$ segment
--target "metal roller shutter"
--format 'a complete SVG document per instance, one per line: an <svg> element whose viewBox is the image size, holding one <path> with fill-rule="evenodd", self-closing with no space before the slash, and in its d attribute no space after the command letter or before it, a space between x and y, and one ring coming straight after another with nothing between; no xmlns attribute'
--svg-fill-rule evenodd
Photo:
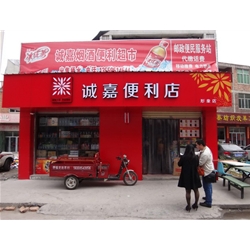
<svg viewBox="0 0 250 250"><path fill-rule="evenodd" d="M142 115L144 119L145 118L156 118L161 119L159 118L180 119L197 118L201 118L202 116L201 112L174 112L156 111L144 111Z"/></svg>

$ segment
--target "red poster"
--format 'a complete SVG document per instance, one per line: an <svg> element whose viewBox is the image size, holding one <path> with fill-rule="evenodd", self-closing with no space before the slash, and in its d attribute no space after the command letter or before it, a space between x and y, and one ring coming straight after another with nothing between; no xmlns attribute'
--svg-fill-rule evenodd
<svg viewBox="0 0 250 250"><path fill-rule="evenodd" d="M75 72L143 72L147 71L160 72L171 72L175 71L182 72L218 72L216 52L216 41L213 39L151 39L149 40L119 40L76 42L58 42L28 43L22 44L21 50L20 67L20 73L52 73Z"/></svg>
<svg viewBox="0 0 250 250"><path fill-rule="evenodd" d="M44 159L38 159L36 160L36 164L35 173L38 174L48 174L49 172L49 166L50 160Z"/></svg>

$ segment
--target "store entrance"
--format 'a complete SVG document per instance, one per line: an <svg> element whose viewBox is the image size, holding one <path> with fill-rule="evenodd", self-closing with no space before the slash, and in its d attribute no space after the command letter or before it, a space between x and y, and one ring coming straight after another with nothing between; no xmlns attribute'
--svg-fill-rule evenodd
<svg viewBox="0 0 250 250"><path fill-rule="evenodd" d="M178 151L179 119L151 119L143 118L143 174L173 174L173 161L176 156L178 156Z"/></svg>
<svg viewBox="0 0 250 250"><path fill-rule="evenodd" d="M245 129L244 127L236 128L233 127L229 128L229 134L231 142L236 144L240 146L242 146L246 145L246 140Z"/></svg>

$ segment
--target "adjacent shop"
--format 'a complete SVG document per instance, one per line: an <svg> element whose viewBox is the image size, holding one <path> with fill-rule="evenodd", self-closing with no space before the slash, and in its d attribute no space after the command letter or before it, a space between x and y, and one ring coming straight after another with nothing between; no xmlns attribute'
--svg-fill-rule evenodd
<svg viewBox="0 0 250 250"><path fill-rule="evenodd" d="M230 142L236 144L240 146L244 146L250 144L250 126L249 128L250 120L250 114L244 113L230 113L224 112L226 113L217 113L218 133L218 140L221 141Z"/></svg>
<svg viewBox="0 0 250 250"><path fill-rule="evenodd" d="M231 74L217 72L215 40L163 40L132 40L130 41L103 41L82 43L62 43L26 44L22 45L20 75L4 75L4 86L3 107L20 109L19 159L19 179L26 179L35 174L48 174L48 162L60 156L71 157L91 157L98 151L102 161L109 162L111 171L116 172L117 164L116 156L127 154L131 162L130 166L138 175L138 179L142 180L144 174L175 174L174 161L184 150L187 143L194 143L197 138L204 138L217 159L217 137L212 135L217 135L217 106L231 106Z"/></svg>
<svg viewBox="0 0 250 250"><path fill-rule="evenodd" d="M1 137L0 143L1 141L0 147L0 151L6 151L13 152L17 158L18 156L19 134L19 113L15 112L11 113L0 113L0 139Z"/></svg>

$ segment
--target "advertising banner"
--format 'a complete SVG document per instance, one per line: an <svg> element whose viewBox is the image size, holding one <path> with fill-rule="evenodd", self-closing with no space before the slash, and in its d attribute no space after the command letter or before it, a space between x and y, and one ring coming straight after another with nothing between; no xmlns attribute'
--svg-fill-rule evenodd
<svg viewBox="0 0 250 250"><path fill-rule="evenodd" d="M79 42L55 42L33 43L25 43L21 45L20 73L42 73L99 72L143 72L147 71L160 72L218 72L216 49L216 41L213 39L150 39L148 40L114 40Z"/></svg>
<svg viewBox="0 0 250 250"><path fill-rule="evenodd" d="M42 159L37 159L36 162L35 170L35 174L48 174L49 172L49 168L50 160L44 159L40 158Z"/></svg>

